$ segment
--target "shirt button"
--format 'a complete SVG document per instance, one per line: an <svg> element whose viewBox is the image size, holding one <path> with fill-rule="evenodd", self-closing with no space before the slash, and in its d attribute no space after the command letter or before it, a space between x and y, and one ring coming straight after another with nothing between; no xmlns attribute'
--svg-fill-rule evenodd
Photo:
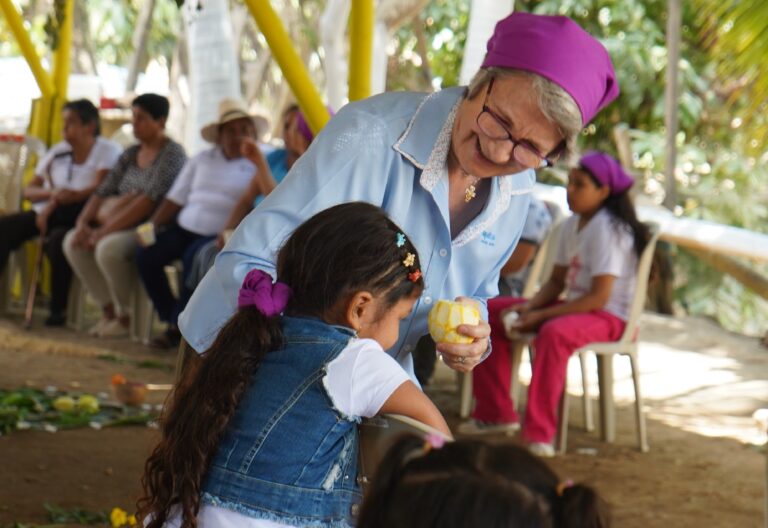
<svg viewBox="0 0 768 528"><path fill-rule="evenodd" d="M410 353L413 349L413 346L409 344L403 347L403 349L406 353Z"/></svg>
<svg viewBox="0 0 768 528"><path fill-rule="evenodd" d="M438 251L440 257L445 257L449 254L448 253L447 249L443 248Z"/></svg>
<svg viewBox="0 0 768 528"><path fill-rule="evenodd" d="M430 305L432 302L432 298L429 296L425 296L424 298L424 302L426 305Z"/></svg>

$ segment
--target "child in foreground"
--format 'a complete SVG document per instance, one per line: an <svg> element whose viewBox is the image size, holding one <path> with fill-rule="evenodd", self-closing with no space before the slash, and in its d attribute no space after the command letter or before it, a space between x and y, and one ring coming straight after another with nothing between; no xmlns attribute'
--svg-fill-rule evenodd
<svg viewBox="0 0 768 528"><path fill-rule="evenodd" d="M610 524L607 507L604 502L591 487L568 480L563 481L540 459L519 446L507 444L491 444L479 441L465 440L444 444L442 439L431 434L425 439L415 435L405 435L390 448L373 479L361 511L357 528L458 528L471 527L494 528L607 528Z"/></svg>
<svg viewBox="0 0 768 528"><path fill-rule="evenodd" d="M277 283L264 271L252 270L246 277L238 297L238 309L196 366L184 374L162 423L162 439L146 463L139 513L147 528L213 526L281 527L286 526L346 527L354 524L352 512L361 499L357 476L358 442L357 421L381 413L401 413L451 435L440 412L385 350L397 343L400 321L407 317L424 287L416 248L379 207L358 202L338 205L317 214L298 227L280 250L277 260Z"/></svg>

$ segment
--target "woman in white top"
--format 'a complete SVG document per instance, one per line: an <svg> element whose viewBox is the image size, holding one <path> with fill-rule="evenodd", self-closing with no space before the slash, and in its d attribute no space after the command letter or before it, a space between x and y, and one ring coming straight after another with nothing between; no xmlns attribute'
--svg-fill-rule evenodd
<svg viewBox="0 0 768 528"><path fill-rule="evenodd" d="M44 249L51 263L51 291L50 314L45 323L49 326L62 326L65 322L65 312L72 271L63 253L62 244L65 233L74 226L77 217L87 200L115 164L122 150L119 145L100 137L100 122L98 110L89 100L81 99L66 103L63 107L63 140L52 147L39 161L33 178L24 190L24 198L32 203L32 209L0 218L0 271L6 266L10 252L35 236L45 235Z"/></svg>
<svg viewBox="0 0 768 528"><path fill-rule="evenodd" d="M510 373L508 351L509 344L501 320L510 310L520 315L514 326L521 331L538 331L533 343L535 357L523 431L524 436L535 455L550 456L554 455L553 442L557 426L557 406L564 387L568 360L573 351L589 342L617 340L623 333L635 287L635 277L638 259L648 241L648 229L638 221L628 192L634 181L611 156L593 151L583 156L578 167L571 170L567 190L568 203L574 214L564 223L552 276L530 301L502 296L489 302L489 315L494 352L488 360L473 371L474 391L477 402L470 427L459 428L464 433L502 431L509 432L520 427L509 394ZM567 294L564 302L557 301L565 290Z"/></svg>
<svg viewBox="0 0 768 528"><path fill-rule="evenodd" d="M275 185L268 166L256 142L268 127L267 119L259 115L251 115L242 101L226 98L219 104L219 119L201 128L201 136L214 146L199 153L187 162L171 188L150 220L157 232L156 243L147 247L138 247L136 254L136 262L142 282L160 318L167 326L165 333L152 341L152 346L159 348L172 348L178 346L180 334L176 325L178 315L184 308L191 293L186 284L195 256L200 248L214 239L226 226L230 212L254 179ZM173 294L164 270L165 266L180 259L182 263L182 280L178 298Z"/></svg>

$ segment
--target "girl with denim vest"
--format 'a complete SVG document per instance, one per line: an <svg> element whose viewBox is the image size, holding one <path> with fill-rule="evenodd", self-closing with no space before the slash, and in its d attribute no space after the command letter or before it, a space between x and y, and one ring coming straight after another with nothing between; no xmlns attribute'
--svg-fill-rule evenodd
<svg viewBox="0 0 768 528"><path fill-rule="evenodd" d="M360 202L339 205L318 213L297 228L280 249L277 259L277 283L263 271L253 270L246 276L239 294L238 309L211 346L184 376L173 394L169 409L161 424L162 439L146 463L139 513L147 528L209 526L276 527L289 526L342 527L354 525L354 513L361 498L357 477L358 438L356 426L361 417L398 412L451 434L439 411L385 350L397 341L400 321L409 315L424 286L419 259L414 245L380 208Z"/></svg>

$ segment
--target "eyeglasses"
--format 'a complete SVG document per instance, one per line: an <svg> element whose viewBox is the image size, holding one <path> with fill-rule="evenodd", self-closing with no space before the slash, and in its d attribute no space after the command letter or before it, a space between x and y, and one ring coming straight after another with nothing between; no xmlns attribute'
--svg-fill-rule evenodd
<svg viewBox="0 0 768 528"><path fill-rule="evenodd" d="M481 132L491 140L501 142L508 142L511 146L506 163L508 163L513 159L525 167L536 169L550 166L554 163L549 157L557 157L563 147L559 146L546 156L542 155L538 150L527 142L515 139L507 129L500 117L486 105L495 79L491 79L488 86L482 108L476 121Z"/></svg>

